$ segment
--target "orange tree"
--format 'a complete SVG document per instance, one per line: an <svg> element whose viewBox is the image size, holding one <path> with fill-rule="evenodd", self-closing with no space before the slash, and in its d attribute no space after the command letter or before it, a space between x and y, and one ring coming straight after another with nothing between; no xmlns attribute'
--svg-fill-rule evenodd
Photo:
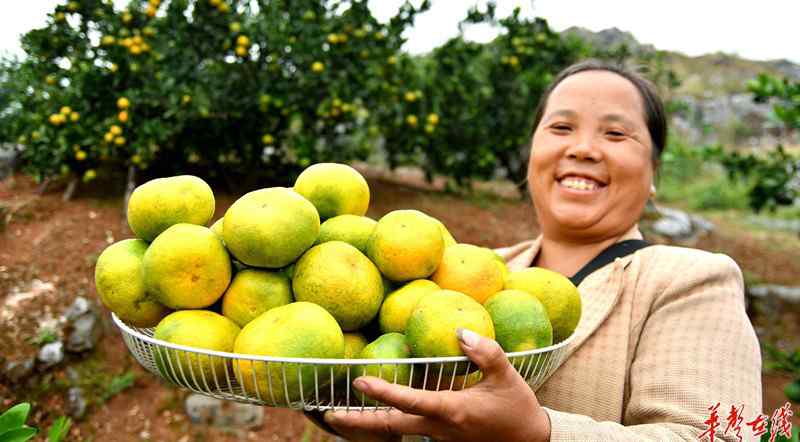
<svg viewBox="0 0 800 442"><path fill-rule="evenodd" d="M500 35L488 44L469 42L459 36L450 40L427 55L413 59L401 57L385 75L385 92L390 98L389 105L379 110L378 119L391 166L406 163L421 165L429 178L435 175L447 175L457 187L466 186L473 178L507 177L523 188L526 168L526 150L531 133L531 125L536 103L554 74L582 56L589 55L588 48L582 41L560 35L549 28L545 20L521 18L518 8L509 17L497 20L494 6L491 2L486 11L470 10L464 24L490 23L501 29Z"/></svg>
<svg viewBox="0 0 800 442"><path fill-rule="evenodd" d="M124 10L116 10L109 1L75 0L53 9L46 26L23 35L24 60L4 62L0 78L7 94L0 97L3 137L23 144L23 164L36 178L69 177L90 181L102 173L143 171L150 176L184 173L223 178L230 183L248 180L244 186L287 183L299 169L314 162L365 159L380 145L392 167L402 164L420 165L429 177L443 174L462 187L473 179L505 176L522 185L525 174L525 151L535 104L553 74L589 51L582 42L554 33L544 20L521 18L518 9L510 17L498 20L492 3L486 11L470 10L465 23L491 23L503 31L489 44L469 43L459 36L422 57L402 53L403 35L417 14L430 8L427 0L416 7L406 2L387 23L377 22L364 0L259 0L132 0Z"/></svg>
<svg viewBox="0 0 800 442"><path fill-rule="evenodd" d="M132 0L124 10L115 10L110 1L82 0L55 7L46 26L23 35L22 46L28 57L3 65L4 90L11 91L2 114L5 138L13 136L25 147L22 154L24 167L38 178L70 176L93 180L99 171L138 169L153 175L189 171L234 178L286 180L296 168L320 161L345 161L368 156L370 110L381 107L380 73L399 53L403 31L412 23L415 15L429 7L425 1L418 8L406 3L388 23L377 22L364 1L275 0L254 2L239 0Z"/></svg>

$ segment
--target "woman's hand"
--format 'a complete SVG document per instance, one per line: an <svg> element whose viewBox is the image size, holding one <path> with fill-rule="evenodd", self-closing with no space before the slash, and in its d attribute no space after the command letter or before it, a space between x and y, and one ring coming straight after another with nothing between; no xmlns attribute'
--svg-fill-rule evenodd
<svg viewBox="0 0 800 442"><path fill-rule="evenodd" d="M397 408L390 411L364 412L326 412L325 421L343 435L354 441L372 442L396 440L398 435L408 434L429 436L438 441L521 441L530 442L549 441L550 423L546 412L540 405L532 390L509 362L500 346L493 340L484 338L469 330L459 329L459 338L463 352L482 370L484 377L477 385L460 391L427 391L391 384L375 377L358 377L352 384L370 397Z"/></svg>

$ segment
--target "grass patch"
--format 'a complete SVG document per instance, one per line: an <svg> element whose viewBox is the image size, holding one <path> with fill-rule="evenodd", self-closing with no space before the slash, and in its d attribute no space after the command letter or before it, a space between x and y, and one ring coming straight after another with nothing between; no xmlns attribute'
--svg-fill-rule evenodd
<svg viewBox="0 0 800 442"><path fill-rule="evenodd" d="M673 141L663 155L658 181L656 201L679 206L694 211L728 210L749 211L747 194L751 184L742 180L735 182L731 181L720 164L708 161L704 157L702 148L692 148L678 141Z"/></svg>

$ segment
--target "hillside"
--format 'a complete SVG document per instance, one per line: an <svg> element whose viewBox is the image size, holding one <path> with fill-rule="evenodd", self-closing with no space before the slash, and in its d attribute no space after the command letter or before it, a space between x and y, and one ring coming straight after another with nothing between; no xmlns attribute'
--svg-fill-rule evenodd
<svg viewBox="0 0 800 442"><path fill-rule="evenodd" d="M659 51L663 53L665 62L678 76L682 83L676 91L677 95L689 96L695 98L707 98L732 95L745 92L745 82L763 72L800 80L800 65L787 60L757 61L745 59L731 54L715 53L694 57L673 51ZM574 34L588 41L595 47L606 50L612 50L624 44L632 53L637 54L658 51L654 46L640 43L631 33L615 28L595 32L579 27L571 27L563 32Z"/></svg>

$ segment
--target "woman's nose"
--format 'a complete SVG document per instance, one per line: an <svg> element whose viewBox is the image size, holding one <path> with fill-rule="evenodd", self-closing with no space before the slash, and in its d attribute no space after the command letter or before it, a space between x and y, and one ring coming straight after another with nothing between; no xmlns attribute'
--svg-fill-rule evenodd
<svg viewBox="0 0 800 442"><path fill-rule="evenodd" d="M602 158L602 154L599 149L595 147L595 141L589 137L581 137L576 143L569 147L565 153L568 158L582 161L586 160L594 162L599 162Z"/></svg>

